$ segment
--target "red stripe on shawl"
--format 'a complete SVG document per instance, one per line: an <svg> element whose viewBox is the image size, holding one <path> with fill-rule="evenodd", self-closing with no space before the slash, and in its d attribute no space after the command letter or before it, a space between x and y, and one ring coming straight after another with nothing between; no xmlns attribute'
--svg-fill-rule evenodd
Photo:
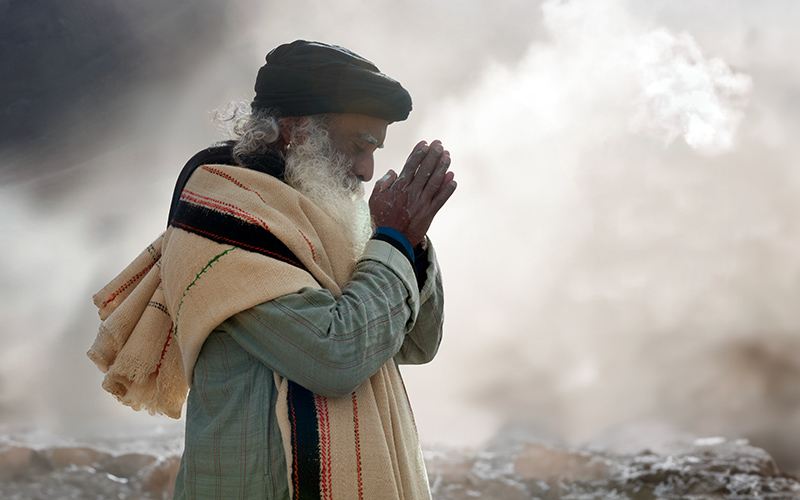
<svg viewBox="0 0 800 500"><path fill-rule="evenodd" d="M124 284L110 296L107 300L103 302L103 308L109 303L115 299L118 295L124 291L143 276L155 265L156 261L154 261L133 277Z"/></svg>
<svg viewBox="0 0 800 500"><path fill-rule="evenodd" d="M162 349L161 355L155 371L155 376L157 377L159 375L160 369L163 363L167 350L170 345L171 337L172 339L174 325L171 324L166 340Z"/></svg>
<svg viewBox="0 0 800 500"><path fill-rule="evenodd" d="M359 500L364 500L363 491L362 466L360 444L358 412L356 393L352 393L353 410L354 428L355 448L357 463L357 471Z"/></svg>
<svg viewBox="0 0 800 500"><path fill-rule="evenodd" d="M314 394L317 407L318 421L320 441L320 491L322 500L332 500L332 481L331 458L331 436L330 421L326 397Z"/></svg>
<svg viewBox="0 0 800 500"><path fill-rule="evenodd" d="M247 187L242 183L231 176L217 169L203 164L200 168L228 180L237 186L247 191L252 192L258 196L265 205L267 204L261 195L256 191Z"/></svg>
<svg viewBox="0 0 800 500"><path fill-rule="evenodd" d="M297 417L294 405L294 402L291 397L291 392L287 396L287 401L289 405L289 411L292 436L291 435L292 443L292 477L294 494L293 498L298 498L300 489L298 468L297 445L298 440L297 437L297 432L296 423ZM288 391L292 390L292 385L289 383Z"/></svg>
<svg viewBox="0 0 800 500"><path fill-rule="evenodd" d="M185 189L181 195L181 199L186 201L192 203L235 216L239 218L260 226L271 232L269 227L264 220L232 204L224 202L220 200L197 194Z"/></svg>

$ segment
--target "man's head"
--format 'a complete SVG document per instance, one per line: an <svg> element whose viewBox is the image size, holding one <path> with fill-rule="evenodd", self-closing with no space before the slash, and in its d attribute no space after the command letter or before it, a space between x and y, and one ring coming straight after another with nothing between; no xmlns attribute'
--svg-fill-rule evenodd
<svg viewBox="0 0 800 500"><path fill-rule="evenodd" d="M353 176L363 182L371 180L374 172L374 150L382 146L388 125L393 122L406 119L411 109L411 96L399 83L379 71L373 63L342 47L300 40L277 47L267 55L266 64L259 70L255 86L256 95L251 104L253 110L259 112L266 110L283 117L280 123L279 147L292 144L292 130L308 116L325 115L333 149L352 160ZM294 139L295 144L303 138Z"/></svg>
<svg viewBox="0 0 800 500"><path fill-rule="evenodd" d="M264 155L270 152L280 152L288 143L282 122L291 128L299 118L316 115L362 115L362 121L372 118L388 124L406 119L412 107L410 94L396 81L379 71L375 64L342 47L315 42L297 41L277 47L267 55L267 63L259 69L255 87L256 94L250 105L249 114L239 103L215 115L220 122L225 122L239 142L233 156L244 165L248 156ZM366 172L359 172L358 176L368 179ZM359 161L353 158L357 169Z"/></svg>
<svg viewBox="0 0 800 500"><path fill-rule="evenodd" d="M320 114L341 113L365 115L392 122L405 120L412 108L410 95L400 84L383 73L370 61L342 47L315 42L298 40L273 49L266 57L266 64L260 68L255 85L256 96L251 103L253 110L270 109L277 111L281 116L306 116Z"/></svg>
<svg viewBox="0 0 800 500"><path fill-rule="evenodd" d="M374 174L374 152L383 146L389 123L406 119L411 109L411 96L398 82L380 72L373 63L342 47L299 40L276 48L267 55L267 63L259 70L255 86L256 96L250 104L250 113L244 114L241 108L228 117L233 123L237 141L234 147L234 158L243 165L259 164L265 158L277 155L285 161L284 181L314 201L351 232L357 247L370 235L368 210L363 200L363 182L371 180Z"/></svg>

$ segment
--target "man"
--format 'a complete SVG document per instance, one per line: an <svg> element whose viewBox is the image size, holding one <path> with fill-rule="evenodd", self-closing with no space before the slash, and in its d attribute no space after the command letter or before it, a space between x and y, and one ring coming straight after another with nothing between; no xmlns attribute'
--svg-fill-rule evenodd
<svg viewBox="0 0 800 500"><path fill-rule="evenodd" d="M389 123L406 119L411 109L410 97L400 84L381 73L372 63L343 48L298 40L272 50L258 75L250 114L231 116L238 138L203 151L190 160L178 179L167 231L95 297L103 323L89 355L107 375L102 386L126 404L179 418L188 387L185 449L175 489L175 498L339 498L396 499L430 498L420 446L397 363L426 363L436 354L442 333L442 288L438 264L426 233L433 218L456 189L449 154L438 141L417 143L398 176L392 169L377 182L366 209L361 184L374 176L374 152L382 146Z"/></svg>

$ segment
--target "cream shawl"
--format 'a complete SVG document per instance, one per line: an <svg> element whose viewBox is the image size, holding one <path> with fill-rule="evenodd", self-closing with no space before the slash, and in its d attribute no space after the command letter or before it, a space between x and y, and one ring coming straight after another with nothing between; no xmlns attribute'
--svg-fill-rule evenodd
<svg viewBox="0 0 800 500"><path fill-rule="evenodd" d="M181 195L181 203L276 238L299 260L299 266L271 256L270 250L227 233L219 234L197 222L178 219L93 299L103 322L88 355L105 374L103 387L127 406L179 418L191 382L194 364L209 333L231 315L307 286L328 289L337 299L354 266L345 232L323 211L285 183L264 174L233 166L205 165L195 171ZM298 498L310 489L315 498L430 498L424 464L410 407L395 361L391 360L347 398L328 398L312 394L318 440L319 479L299 475L297 448L293 440L292 395L306 390L276 375L279 392L277 411L286 453L290 486Z"/></svg>

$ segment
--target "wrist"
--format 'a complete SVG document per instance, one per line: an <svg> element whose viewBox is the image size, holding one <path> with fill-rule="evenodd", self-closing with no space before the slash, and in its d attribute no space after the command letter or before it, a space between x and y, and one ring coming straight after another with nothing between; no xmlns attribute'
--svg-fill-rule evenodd
<svg viewBox="0 0 800 500"><path fill-rule="evenodd" d="M392 245L404 254L412 264L414 263L416 252L406 236L400 230L386 226L378 226L373 234L373 239L384 241Z"/></svg>

